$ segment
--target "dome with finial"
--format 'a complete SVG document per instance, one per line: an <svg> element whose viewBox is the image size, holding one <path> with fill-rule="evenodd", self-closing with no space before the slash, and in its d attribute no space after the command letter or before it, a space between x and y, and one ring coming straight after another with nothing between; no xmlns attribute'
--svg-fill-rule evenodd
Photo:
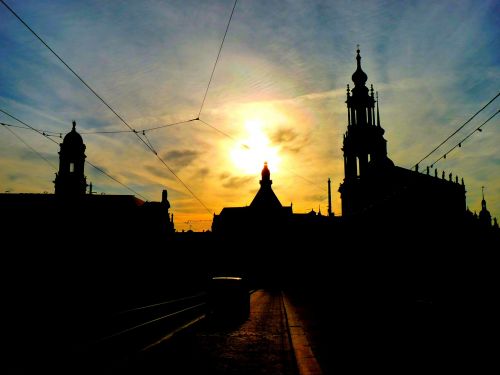
<svg viewBox="0 0 500 375"><path fill-rule="evenodd" d="M353 73L352 78L353 83L354 82L355 86L364 86L368 78L365 72L362 70L361 65L361 59L359 47L358 45L356 60L357 60L357 70Z"/></svg>
<svg viewBox="0 0 500 375"><path fill-rule="evenodd" d="M83 145L83 140L81 136L76 130L76 123L77 122L73 121L73 127L71 131L64 137L63 143L68 146L78 146Z"/></svg>

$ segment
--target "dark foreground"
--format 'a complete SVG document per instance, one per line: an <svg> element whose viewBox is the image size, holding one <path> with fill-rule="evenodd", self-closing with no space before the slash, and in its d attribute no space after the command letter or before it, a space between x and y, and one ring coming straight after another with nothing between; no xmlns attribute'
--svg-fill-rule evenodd
<svg viewBox="0 0 500 375"><path fill-rule="evenodd" d="M439 261L431 250L421 249L396 252L394 248L372 249L322 247L320 242L283 243L218 243L209 238L187 238L174 242L102 244L86 251L75 248L56 248L52 251L23 249L6 257L2 283L6 288L2 320L6 349L1 373L138 373L152 373L159 369L167 373L212 374L296 374L278 291L284 290L303 321L313 350L325 374L356 372L360 370L424 370L434 359L435 329L433 319L434 292L437 285L442 285L435 275ZM214 275L237 274L247 278L253 287L277 292L258 292L253 295L250 321L226 325L203 319L183 332L144 353L140 350L171 332L174 326L152 326L134 349L98 358L86 354L86 342L111 332L113 313L204 292L207 278ZM186 321L202 315L204 311L195 309ZM174 321L179 326L186 322Z"/></svg>

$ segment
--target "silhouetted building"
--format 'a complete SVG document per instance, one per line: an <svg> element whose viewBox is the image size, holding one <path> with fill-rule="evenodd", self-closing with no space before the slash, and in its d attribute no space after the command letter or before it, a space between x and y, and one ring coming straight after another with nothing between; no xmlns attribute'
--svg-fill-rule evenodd
<svg viewBox="0 0 500 375"><path fill-rule="evenodd" d="M342 201L342 217L367 216L385 221L415 223L431 220L445 222L462 219L465 212L465 186L458 183L458 177L454 183L450 173L449 180L439 179L435 170L435 177L429 175L429 170L424 174L414 171L395 166L387 155L387 142L384 137L384 130L381 125L379 109L378 93L375 99L373 84L369 90L366 86L367 76L361 67L361 56L358 48L356 58L358 67L352 76L354 87L351 91L347 85L347 94L348 124L343 143L345 177L339 189Z"/></svg>
<svg viewBox="0 0 500 375"><path fill-rule="evenodd" d="M268 166L266 161L261 174L260 188L249 206L243 207L227 207L223 208L219 215L214 214L212 226L212 230L214 234L229 236L237 236L243 233L251 234L257 231L260 233L269 233L282 230L289 222L292 215L292 206L285 207L281 204L271 187L272 183Z"/></svg>
<svg viewBox="0 0 500 375"><path fill-rule="evenodd" d="M140 241L144 242L147 237L160 238L174 231L174 225L169 213L170 204L167 198L167 191L163 190L161 202L146 202L132 195L113 195L86 193L85 160L85 145L81 136L76 130L76 123L73 121L73 127L60 145L60 158L59 169L55 179L55 194L0 194L0 209L2 213L1 222L6 233L23 234L27 229L31 234L42 235L37 241L41 245L46 234L56 230L61 236L58 245L65 246L66 239L84 238L91 245L108 242L127 244L131 242L129 237L134 233L143 236Z"/></svg>
<svg viewBox="0 0 500 375"><path fill-rule="evenodd" d="M405 240L418 238L420 246L429 247L424 237L415 237L415 231L425 233L438 227L441 237L431 245L435 248L457 243L449 240L456 230L475 230L479 221L491 226L491 216L486 209L485 198L479 220L467 214L464 181L449 173L447 179L445 171L431 173L429 166L421 173L416 165L415 171L396 166L388 156L387 143L381 123L378 96L371 85L370 90L366 85L368 77L361 67L361 56L358 48L356 57L357 67L351 78L355 85L351 90L347 84L347 130L343 137L344 179L339 188L342 202L342 217L335 217L331 210L330 180L328 180L328 215L324 216L313 211L303 214L294 214L291 206L283 206L272 189L269 167L264 163L259 190L250 205L246 207L224 207L219 215L214 215L212 227L214 235L233 238L232 242L251 239L266 239L260 247L273 247L267 240L273 240L278 246L307 244L334 239L342 249L365 242L370 250L376 244L390 250L399 251L402 242L391 233L398 233ZM383 234L385 241L379 240Z"/></svg>
<svg viewBox="0 0 500 375"><path fill-rule="evenodd" d="M261 238L271 241L279 240L283 242L285 238L289 238L293 235L301 235L307 233L312 230L318 231L328 220L328 216L318 215L312 209L310 213L298 214L293 213L292 206L283 206L274 192L272 188L272 181L270 177L270 171L266 161L261 173L260 188L249 206L243 207L227 207L223 208L219 215L214 214L212 229L214 234L228 237Z"/></svg>
<svg viewBox="0 0 500 375"><path fill-rule="evenodd" d="M70 197L83 196L86 192L87 185L84 173L85 157L86 159L85 151L86 147L80 134L75 130L76 122L73 120L73 128L64 138L63 143L60 144L59 159L59 170L54 181L55 187L55 193L57 196Z"/></svg>
<svg viewBox="0 0 500 375"><path fill-rule="evenodd" d="M268 168L267 162L265 162L263 169L261 173L262 178L259 183L261 187L252 201L250 207L261 210L274 210L282 208L282 205L272 189L272 181L270 178L270 172Z"/></svg>

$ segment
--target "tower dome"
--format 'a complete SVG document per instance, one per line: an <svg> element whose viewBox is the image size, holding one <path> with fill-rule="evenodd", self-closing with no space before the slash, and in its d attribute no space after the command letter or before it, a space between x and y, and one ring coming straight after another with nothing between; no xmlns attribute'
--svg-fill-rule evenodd
<svg viewBox="0 0 500 375"><path fill-rule="evenodd" d="M73 120L73 126L71 131L64 137L63 141L60 145L59 158L59 170L56 174L55 185L55 193L57 196L70 197L80 196L85 194L87 185L84 173L84 166L86 157L85 152L86 147L80 134L76 130L76 122Z"/></svg>
<svg viewBox="0 0 500 375"><path fill-rule="evenodd" d="M76 130L76 123L74 120L72 124L73 125L72 130L64 136L63 142L68 148L72 148L74 147L81 146L84 144L81 136Z"/></svg>
<svg viewBox="0 0 500 375"><path fill-rule="evenodd" d="M359 47L358 46L356 59L357 61L357 68L355 72L353 73L352 78L353 83L354 82L355 86L363 86L366 84L367 78L368 78L366 73L362 70L361 65L361 59Z"/></svg>

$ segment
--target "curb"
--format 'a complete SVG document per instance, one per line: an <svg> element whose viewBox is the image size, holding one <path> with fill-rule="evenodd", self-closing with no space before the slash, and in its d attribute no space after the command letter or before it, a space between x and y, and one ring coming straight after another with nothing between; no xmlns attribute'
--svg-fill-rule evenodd
<svg viewBox="0 0 500 375"><path fill-rule="evenodd" d="M309 343L303 327L299 318L285 294L282 291L282 296L285 312L285 317L292 346L300 375L322 375L322 371L316 359Z"/></svg>

